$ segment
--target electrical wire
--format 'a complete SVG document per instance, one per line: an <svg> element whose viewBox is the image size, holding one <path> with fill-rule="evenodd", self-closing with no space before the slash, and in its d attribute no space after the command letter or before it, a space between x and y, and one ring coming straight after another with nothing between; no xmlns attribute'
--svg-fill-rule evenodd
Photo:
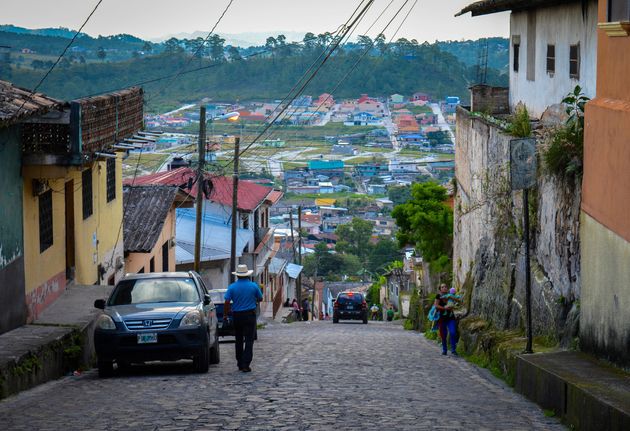
<svg viewBox="0 0 630 431"><path fill-rule="evenodd" d="M287 110L290 105L301 93L314 78L338 47L342 40L344 35L351 30L361 16L364 15L374 2L374 0L369 0L368 2L350 24L344 28L345 32L334 44L323 60L306 81L302 85L298 91L291 97L287 104L265 128L257 136L252 142L247 145L245 149L239 152L238 157L247 151L255 144L283 113ZM234 162L233 160L227 164L228 165Z"/></svg>
<svg viewBox="0 0 630 431"><path fill-rule="evenodd" d="M104 0L99 0L98 2L88 16L80 27L65 47L57 59L51 66L33 89L27 98L23 102L19 109L14 115L17 116L27 102L31 100L33 96L39 88L58 64L61 60L67 51L74 42L97 9Z"/></svg>

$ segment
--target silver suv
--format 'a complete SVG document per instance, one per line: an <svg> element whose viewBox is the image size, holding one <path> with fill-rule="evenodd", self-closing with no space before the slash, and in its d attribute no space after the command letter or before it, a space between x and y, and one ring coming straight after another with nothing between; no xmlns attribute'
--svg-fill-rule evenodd
<svg viewBox="0 0 630 431"><path fill-rule="evenodd" d="M219 363L220 358L216 310L206 287L198 273L190 272L135 274L126 276L120 280L107 300L102 299L95 301L94 306L104 311L97 320L94 337L99 376L106 377L112 374L114 361L121 370L133 363L158 360L174 361L181 359L192 359L197 372L207 372L210 364Z"/></svg>

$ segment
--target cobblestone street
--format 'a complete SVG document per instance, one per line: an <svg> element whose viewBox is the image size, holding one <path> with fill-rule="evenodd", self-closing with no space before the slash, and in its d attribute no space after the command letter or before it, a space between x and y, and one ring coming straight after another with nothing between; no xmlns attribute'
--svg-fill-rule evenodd
<svg viewBox="0 0 630 431"><path fill-rule="evenodd" d="M341 430L354 429L421 430L425 429L456 430L549 430L564 429L555 418L545 418L541 409L518 395L487 373L459 358L441 356L440 348L419 334L403 330L399 325L384 323L299 323L285 325L276 324L259 331L251 373L238 372L234 356L234 343L221 343L221 364L212 367L207 374L193 374L190 363L154 364L134 367L130 373L100 380L95 370L49 383L0 402L0 430L127 430L302 429Z"/></svg>

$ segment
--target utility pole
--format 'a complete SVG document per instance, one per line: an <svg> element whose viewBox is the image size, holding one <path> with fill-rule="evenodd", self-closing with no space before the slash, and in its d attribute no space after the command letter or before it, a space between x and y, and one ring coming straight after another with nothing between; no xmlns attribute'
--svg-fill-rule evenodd
<svg viewBox="0 0 630 431"><path fill-rule="evenodd" d="M238 192L239 170L240 137L236 137L235 140L234 156L233 175L233 185L232 208L232 219L231 242L230 271L230 281L235 282L235 277L234 273L236 269L236 254L238 219Z"/></svg>
<svg viewBox="0 0 630 431"><path fill-rule="evenodd" d="M525 250L525 279L526 301L526 319L527 341L524 353L533 353L532 343L533 339L532 324L531 293L531 277L530 260L529 215L528 190L526 187L523 191L523 210L524 224L523 231Z"/></svg>
<svg viewBox="0 0 630 431"><path fill-rule="evenodd" d="M196 199L196 223L195 238L194 261L194 270L199 273L200 270L201 246L201 231L202 213L204 201L203 197L204 183L205 152L206 130L206 108L204 104L200 108L200 126L199 131L198 154L197 188Z"/></svg>
<svg viewBox="0 0 630 431"><path fill-rule="evenodd" d="M302 263L302 248L301 225L301 221L302 207L301 204L298 208L298 263L301 267ZM300 272L296 281L296 286L298 291L299 303L301 303L302 281L302 272Z"/></svg>

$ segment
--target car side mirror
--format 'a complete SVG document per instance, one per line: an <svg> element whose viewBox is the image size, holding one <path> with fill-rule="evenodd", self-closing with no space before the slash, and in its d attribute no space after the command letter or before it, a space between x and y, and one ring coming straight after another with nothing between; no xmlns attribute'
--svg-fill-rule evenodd
<svg viewBox="0 0 630 431"><path fill-rule="evenodd" d="M105 309L106 301L103 299L96 299L94 303L94 307L98 309Z"/></svg>
<svg viewBox="0 0 630 431"><path fill-rule="evenodd" d="M211 301L211 299L210 295L206 293L207 294L204 294L203 304L206 305L210 305Z"/></svg>

